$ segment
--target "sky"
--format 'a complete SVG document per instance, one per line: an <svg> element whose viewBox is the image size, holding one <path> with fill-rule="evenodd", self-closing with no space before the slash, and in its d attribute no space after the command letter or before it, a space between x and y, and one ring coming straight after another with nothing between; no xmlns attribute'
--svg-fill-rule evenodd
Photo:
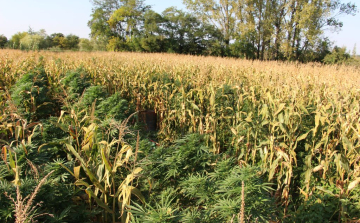
<svg viewBox="0 0 360 223"><path fill-rule="evenodd" d="M53 33L73 34L83 38L89 38L90 28L86 25L90 19L92 5L90 0L0 0L0 33L10 39L13 34L24 31L28 31L30 26L34 32L44 28L49 35ZM335 45L347 47L347 51L352 51L356 43L356 53L360 55L360 12L355 16L343 16L339 19L343 20L344 26L340 32L336 32L326 31L326 34ZM168 7L175 6L180 9L185 9L182 0L145 0L145 4L151 5L153 10L160 13ZM360 10L360 0L355 1Z"/></svg>

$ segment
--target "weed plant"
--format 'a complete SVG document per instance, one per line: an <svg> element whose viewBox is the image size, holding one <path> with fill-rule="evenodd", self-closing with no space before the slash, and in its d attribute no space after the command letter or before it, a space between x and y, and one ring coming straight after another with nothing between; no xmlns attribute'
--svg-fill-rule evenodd
<svg viewBox="0 0 360 223"><path fill-rule="evenodd" d="M30 194L44 176L55 170L41 187L33 204L43 202L36 213L49 215L38 216L39 221L70 222L74 219L85 222L244 222L319 222L353 222L359 220L359 134L360 95L358 90L359 70L351 66L287 63L157 54L118 53L42 52L26 52L2 50L0 54L0 144L1 150L0 177L1 193L0 222L12 222L16 220L13 203L4 194L5 190L15 201L17 196L16 186L19 185L21 195L25 197ZM157 132L146 131L143 114L147 110L154 110L157 116ZM47 196L46 191L56 198L52 200ZM73 211L77 211L78 219Z"/></svg>

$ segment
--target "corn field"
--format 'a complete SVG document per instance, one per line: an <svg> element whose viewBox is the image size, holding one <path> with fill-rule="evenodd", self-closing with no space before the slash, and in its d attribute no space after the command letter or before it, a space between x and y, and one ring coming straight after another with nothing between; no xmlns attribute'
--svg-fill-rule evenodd
<svg viewBox="0 0 360 223"><path fill-rule="evenodd" d="M354 67L337 65L331 66L314 63L307 64L249 60L164 54L119 53L100 52L92 53L70 52L63 53L41 52L26 52L11 50L0 50L0 105L3 114L0 118L2 131L17 132L16 124L9 125L9 117L18 110L8 104L11 89L21 77L37 67L42 66L52 89L59 88L66 73L80 68L90 76L90 82L96 86L103 86L109 95L119 94L138 112L146 110L154 110L157 116L157 141L161 144L171 143L181 136L192 133L203 135L210 152L215 155L223 154L234 159L239 167L254 166L260 167L258 174L265 177L267 183L271 184L270 196L276 200L276 204L281 210L281 219L286 219L292 211L298 211L295 204L305 203L316 197L314 204L325 202L319 198L324 196L337 199L336 210L333 219L344 222L356 222L359 216L353 213L360 213L360 154L360 70ZM75 144L74 148L70 145L66 145L75 155L86 145ZM114 196L109 181L102 190L110 196ZM111 146L105 142L103 147L109 157ZM109 167L115 165L109 165L108 177L116 173ZM86 184L77 176L77 184ZM77 167L89 165L82 161ZM82 129L90 131L94 125ZM29 110L40 105L29 105ZM130 174L131 182L136 178ZM127 182L128 187L133 188L131 183ZM60 108L59 115L64 112ZM137 174L140 169L134 169Z"/></svg>

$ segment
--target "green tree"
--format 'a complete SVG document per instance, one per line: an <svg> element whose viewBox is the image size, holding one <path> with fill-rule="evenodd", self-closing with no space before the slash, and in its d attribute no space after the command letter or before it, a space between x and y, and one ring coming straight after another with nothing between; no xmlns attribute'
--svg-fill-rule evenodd
<svg viewBox="0 0 360 223"><path fill-rule="evenodd" d="M90 40L85 38L81 38L79 41L79 50L82 51L92 51L94 48Z"/></svg>
<svg viewBox="0 0 360 223"><path fill-rule="evenodd" d="M264 55L269 51L270 53L271 41L273 41L274 27L275 15L278 13L275 13L274 8L276 9L277 3L279 1L273 0L248 0L243 2L241 6L243 9L242 15L239 15L240 19L238 24L239 30L238 34L241 36L241 39L246 40L245 42L251 43L254 50L255 48L255 55L256 59L267 59L270 57ZM243 7L246 5L248 7Z"/></svg>
<svg viewBox="0 0 360 223"><path fill-rule="evenodd" d="M175 7L171 7L164 10L163 14L165 21L164 28L164 32L167 38L168 43L168 47L167 51L172 52L180 53L184 53L188 50L186 50L187 40L187 35L192 22L189 15L188 15L182 11L175 8Z"/></svg>
<svg viewBox="0 0 360 223"><path fill-rule="evenodd" d="M237 57L249 59L256 59L257 57L256 52L258 51L257 50L254 43L254 32L247 32L237 37L237 38L233 44L231 45L230 50L231 55Z"/></svg>
<svg viewBox="0 0 360 223"><path fill-rule="evenodd" d="M90 36L94 46L94 50L105 50L109 40L113 37L117 37L118 30L115 28L112 29L109 24L108 21L115 10L121 7L123 1L119 0L92 0L93 7L92 11L91 18L88 23L88 25L91 30Z"/></svg>
<svg viewBox="0 0 360 223"><path fill-rule="evenodd" d="M323 30L329 27L336 30L340 29L344 24L338 19L340 15L354 15L357 11L356 5L351 3L343 3L339 0L233 0L184 0L183 2L189 10L206 24L212 24L221 31L223 37L217 40L226 47L225 55L244 56L242 57L261 59L284 59L306 61L317 58L316 54L317 48L324 38L323 34ZM230 47L234 43L235 45Z"/></svg>
<svg viewBox="0 0 360 223"><path fill-rule="evenodd" d="M183 0L183 2L189 10L206 24L210 24L216 27L221 31L224 43L227 49L232 39L233 41L236 28L236 24L238 19L237 17L237 13L241 5L240 5L242 1L232 0Z"/></svg>
<svg viewBox="0 0 360 223"><path fill-rule="evenodd" d="M132 38L140 33L140 28L144 19L144 13L151 7L144 4L144 0L124 0L120 2L122 2L122 6L113 12L108 22L111 28L117 30L118 35L125 40L131 40Z"/></svg>
<svg viewBox="0 0 360 223"><path fill-rule="evenodd" d="M143 31L140 43L142 49L148 52L164 52L165 50L165 40L164 31L162 28L163 25L165 20L164 19L161 15L157 13L152 10L147 10L144 15L144 18Z"/></svg>
<svg viewBox="0 0 360 223"><path fill-rule="evenodd" d="M287 0L277 0L273 1L272 7L273 11L278 13L273 13L274 34L273 45L271 49L271 59L283 59L283 54L280 49L281 45L281 41L284 39L285 35L285 26L286 28L285 22L283 22L287 14L286 8Z"/></svg>
<svg viewBox="0 0 360 223"><path fill-rule="evenodd" d="M322 62L327 55L331 53L331 47L332 43L330 42L329 38L325 37L327 38L321 39L319 40L315 47L314 52L314 57L310 59L313 61L320 62Z"/></svg>
<svg viewBox="0 0 360 223"><path fill-rule="evenodd" d="M7 37L3 35L0 35L0 48L4 48L8 41Z"/></svg>
<svg viewBox="0 0 360 223"><path fill-rule="evenodd" d="M61 48L61 42L63 41L62 39L64 38L64 34L60 33L54 33L52 34L46 38L47 41L49 45L49 47Z"/></svg>
<svg viewBox="0 0 360 223"><path fill-rule="evenodd" d="M122 49L126 48L126 44L124 44L124 42L118 37L111 37L109 40L107 46L106 44L106 48L109 52L110 51L114 52L124 50Z"/></svg>
<svg viewBox="0 0 360 223"><path fill-rule="evenodd" d="M78 36L71 34L69 34L69 36L68 34L63 42L63 48L68 49L78 49L78 45L80 41L80 38Z"/></svg>
<svg viewBox="0 0 360 223"><path fill-rule="evenodd" d="M324 63L329 64L341 64L346 62L350 60L351 57L349 53L346 52L346 47L339 47L335 46L330 54L326 55L324 59L323 60Z"/></svg>
<svg viewBox="0 0 360 223"><path fill-rule="evenodd" d="M339 0L191 0L182 0L190 14L172 7L164 11L162 15L150 10L150 6L145 5L144 0L93 0L94 7L92 17L88 24L91 29L91 37L96 41L106 43L108 49L155 52L172 52L192 54L202 54L243 57L250 59L272 59L310 61L322 61L329 52L329 45L323 33L325 28L331 28L337 30L343 26L342 22L338 19L340 15L354 15L357 11L356 5L351 3L343 3ZM120 45L115 47L115 43Z"/></svg>
<svg viewBox="0 0 360 223"><path fill-rule="evenodd" d="M90 40L93 47L93 50L96 51L106 51L106 47L108 42L108 38L105 36L99 36L91 38L91 40Z"/></svg>
<svg viewBox="0 0 360 223"><path fill-rule="evenodd" d="M46 31L43 29L38 30L40 31L35 31L30 27L28 31L26 36L22 37L20 40L21 49L34 50L38 50L48 48L48 44Z"/></svg>
<svg viewBox="0 0 360 223"><path fill-rule="evenodd" d="M78 49L78 45L80 41L80 39L78 36L71 34L64 36L64 34L60 33L54 33L52 34L46 38L47 43L48 41L49 47L51 47L70 50L71 49Z"/></svg>
<svg viewBox="0 0 360 223"><path fill-rule="evenodd" d="M26 32L19 32L15 34L11 37L11 38L9 42L10 49L11 48L16 49L20 49L21 47L20 40L27 35L29 34Z"/></svg>
<svg viewBox="0 0 360 223"><path fill-rule="evenodd" d="M144 14L151 7L145 5L143 0L94 0L92 2L94 6L93 10L92 17L88 24L91 30L91 37L96 40L106 41L107 48L114 50L113 44L117 42L121 45L122 50L134 50L134 48L138 49L140 44L138 40L141 35L144 19ZM119 38L123 43L118 42ZM119 47L115 47L119 50Z"/></svg>
<svg viewBox="0 0 360 223"><path fill-rule="evenodd" d="M110 16L108 16L109 13L105 11L105 10L101 8L96 8L98 9L93 9L93 13L91 15L92 19L88 22L88 26L89 26L91 30L91 34L90 34L92 38L96 38L101 37L109 38L111 36L115 35L115 34L111 29L108 23L106 22L109 20Z"/></svg>
<svg viewBox="0 0 360 223"><path fill-rule="evenodd" d="M319 0L310 1L306 0L296 0L287 5L287 10L289 17L285 25L286 29L286 37L283 46L284 53L287 58L290 59L305 61L307 60L307 55L312 53L316 44L322 36L324 28L340 29L344 24L337 18L341 15L355 15L357 9L355 4L347 3L341 3L340 0L333 0L329 1Z"/></svg>
<svg viewBox="0 0 360 223"><path fill-rule="evenodd" d="M44 45L44 40L45 40L43 36L36 34L32 34L34 35L27 35L20 40L20 44L22 49L33 50L38 50L42 49L43 43Z"/></svg>
<svg viewBox="0 0 360 223"><path fill-rule="evenodd" d="M194 16L190 14L177 9L174 7L170 7L163 12L163 16L165 21L163 27L165 35L167 39L168 49L167 51L179 53L190 54L210 54L212 46L213 46L216 39L220 38L221 34L214 26L203 23Z"/></svg>

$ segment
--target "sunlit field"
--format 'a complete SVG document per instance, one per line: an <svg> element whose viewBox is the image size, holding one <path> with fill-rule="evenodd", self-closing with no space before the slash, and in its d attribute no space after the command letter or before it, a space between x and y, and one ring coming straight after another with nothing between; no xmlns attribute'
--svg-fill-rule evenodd
<svg viewBox="0 0 360 223"><path fill-rule="evenodd" d="M2 222L14 222L13 202L4 191L16 199L16 187L25 195L30 194L43 177L50 173L32 206L43 201L43 206L37 207L38 213L48 213L37 218L50 222L64 212L64 219L74 219L71 210L66 211L67 205L84 205L78 210L83 221L114 222L283 222L355 222L360 214L360 139L360 69L350 66L294 63L169 54L90 52L30 52L11 50L0 50L0 143L2 150L0 183L1 210L0 218ZM156 131L148 131L145 120L148 110L156 114ZM73 192L50 191L59 184L67 185ZM61 199L50 201L46 199L46 193L57 193Z"/></svg>

